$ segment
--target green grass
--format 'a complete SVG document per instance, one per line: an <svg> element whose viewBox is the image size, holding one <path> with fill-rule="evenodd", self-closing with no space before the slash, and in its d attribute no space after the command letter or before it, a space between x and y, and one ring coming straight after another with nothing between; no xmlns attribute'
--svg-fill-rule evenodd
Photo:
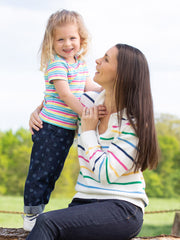
<svg viewBox="0 0 180 240"><path fill-rule="evenodd" d="M156 236L162 234L167 234L167 235L171 234L171 230L174 220L175 212L171 212L169 213L145 214L144 217L144 223L141 231L139 235L140 236ZM169 210L174 209L180 209L180 200L179 198L175 199L164 199L154 198L150 198L148 207L145 210L145 212L150 211Z"/></svg>
<svg viewBox="0 0 180 240"><path fill-rule="evenodd" d="M175 215L174 211L169 213L147 214L144 215L144 222L143 227L139 235L140 236L154 236L162 234L170 234ZM167 210L174 209L180 209L180 199L163 199L151 198L148 207L144 210L147 211ZM0 210L23 212L23 197L0 196ZM23 224L22 218L20 214L10 214L0 213L0 227L13 228L21 228ZM71 200L71 198L52 198L46 208L46 211L58 209L62 208L67 207Z"/></svg>
<svg viewBox="0 0 180 240"><path fill-rule="evenodd" d="M10 211L23 212L23 197L2 196L0 196L0 197L0 211L2 210L6 211ZM21 228L23 225L23 220L21 216L21 214L12 214L0 213L0 227L9 228ZM71 200L71 198L64 198L60 199L56 198L51 198L49 203L46 207L45 211L47 211L64 208L67 207Z"/></svg>

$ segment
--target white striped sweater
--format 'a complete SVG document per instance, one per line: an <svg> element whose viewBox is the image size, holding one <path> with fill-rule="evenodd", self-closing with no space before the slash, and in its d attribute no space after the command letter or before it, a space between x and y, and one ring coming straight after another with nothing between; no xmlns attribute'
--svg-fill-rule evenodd
<svg viewBox="0 0 180 240"><path fill-rule="evenodd" d="M107 130L103 134L99 135L98 130L94 131L88 131L81 133L81 121L79 118L78 145L78 155L80 167L80 171L76 186L76 192L75 198L96 199L118 199L128 201L142 208L144 213L144 208L148 203L148 199L145 190L145 182L141 171L134 173L133 168L134 159L137 153L137 149L138 139L125 114L123 115L121 127L118 124L117 113L113 113L110 117ZM95 104L96 105L103 104L105 95L105 91L100 93L90 92L83 94L81 101L84 106L91 107Z"/></svg>

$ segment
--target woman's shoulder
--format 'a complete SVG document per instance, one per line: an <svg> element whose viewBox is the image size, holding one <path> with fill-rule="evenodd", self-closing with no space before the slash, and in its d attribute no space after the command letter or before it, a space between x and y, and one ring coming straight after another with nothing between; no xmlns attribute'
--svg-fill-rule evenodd
<svg viewBox="0 0 180 240"><path fill-rule="evenodd" d="M122 117L122 132L123 130L124 134L128 134L133 136L133 137L137 138L136 132L132 124L136 125L136 119L132 116L131 115L128 119L126 112L127 111L125 111Z"/></svg>
<svg viewBox="0 0 180 240"><path fill-rule="evenodd" d="M129 119L126 112L126 108L125 110L124 108L122 114L120 111L117 115L117 113L113 114L112 121L114 121L114 124L117 124L117 128L121 129L121 133L123 131L127 132L125 131L129 132L129 131L135 134L135 131L132 125L132 121L136 126L136 121L134 117L130 116L132 117ZM121 117L121 124L119 125L118 117Z"/></svg>

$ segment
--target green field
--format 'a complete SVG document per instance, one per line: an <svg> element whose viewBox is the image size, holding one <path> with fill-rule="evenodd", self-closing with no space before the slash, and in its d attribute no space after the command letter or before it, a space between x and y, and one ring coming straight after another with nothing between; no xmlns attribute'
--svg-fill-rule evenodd
<svg viewBox="0 0 180 240"><path fill-rule="evenodd" d="M170 234L175 215L174 211L169 213L147 214L144 215L144 222L143 227L139 236L154 236L162 234ZM148 206L145 211L168 210L173 209L180 209L180 199L163 199L151 198ZM21 197L0 196L0 211L10 211L23 212L23 198ZM21 214L14 214L0 213L0 227L13 228L21 228L23 223L22 219ZM46 206L46 211L63 208L68 206L68 203L72 200L69 198L51 198L50 203Z"/></svg>

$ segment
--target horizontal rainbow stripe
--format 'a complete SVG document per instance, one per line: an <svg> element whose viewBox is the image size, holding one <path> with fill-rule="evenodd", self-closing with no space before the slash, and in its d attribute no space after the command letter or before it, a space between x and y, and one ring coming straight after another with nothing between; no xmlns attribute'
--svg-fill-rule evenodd
<svg viewBox="0 0 180 240"><path fill-rule="evenodd" d="M86 80L89 75L87 67L85 62L81 60L77 60L75 63L71 64L67 63L64 59L56 55L55 55L53 60L48 63L47 69L44 76L45 82L44 102L44 106L40 114L41 120L54 125L73 130L77 128L77 114L70 109L65 102L61 100L61 96L59 96L57 92L53 83L53 80L63 80L68 82L70 90L74 96L79 100L84 91Z"/></svg>

